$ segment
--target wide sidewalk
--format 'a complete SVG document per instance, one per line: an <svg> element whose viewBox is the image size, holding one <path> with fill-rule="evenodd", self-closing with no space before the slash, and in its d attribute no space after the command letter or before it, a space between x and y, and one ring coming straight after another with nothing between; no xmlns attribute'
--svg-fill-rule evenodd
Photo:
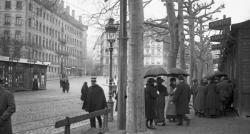
<svg viewBox="0 0 250 134"><path fill-rule="evenodd" d="M201 118L194 116L192 111L192 114L188 115L191 120L190 126L176 126L176 123L172 123L168 122L166 126L157 126L155 130L149 130L145 133L147 134L250 134L250 118L243 118L239 117L234 113L230 113L226 116L225 117L213 118ZM71 129L71 134L87 134L86 132L89 128L89 123L84 126L73 129ZM117 122L116 120L112 122L109 122L109 127L110 131L106 133L108 134L118 134L122 132L117 130Z"/></svg>

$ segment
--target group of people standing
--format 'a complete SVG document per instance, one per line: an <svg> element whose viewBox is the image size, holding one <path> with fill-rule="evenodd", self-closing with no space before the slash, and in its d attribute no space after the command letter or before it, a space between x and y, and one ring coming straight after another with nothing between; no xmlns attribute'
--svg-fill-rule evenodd
<svg viewBox="0 0 250 134"><path fill-rule="evenodd" d="M233 85L227 77L223 77L220 79L217 77L213 77L209 79L205 79L201 80L200 84L198 84L197 80L195 80L191 90L193 95L193 104L195 112L195 114L201 117L212 117L212 118L216 117L220 115L225 115L226 111L230 110L231 106L233 102Z"/></svg>
<svg viewBox="0 0 250 134"><path fill-rule="evenodd" d="M154 125L153 127L153 121L157 126L159 123L163 123L160 125L164 126L166 125L165 120L164 110L165 108L165 97L169 95L169 99L166 114L166 118L170 120L168 121L173 121L178 120L177 126L182 126L183 124L183 120L185 120L188 126L191 120L185 115L189 113L189 103L191 91L189 86L186 82L184 76L181 75L176 78L171 78L170 81L170 91L169 93L167 89L163 84L164 80L160 77L157 77L157 79L151 78L148 79L146 84L145 91L145 105L146 123L146 127L150 129L155 129Z"/></svg>

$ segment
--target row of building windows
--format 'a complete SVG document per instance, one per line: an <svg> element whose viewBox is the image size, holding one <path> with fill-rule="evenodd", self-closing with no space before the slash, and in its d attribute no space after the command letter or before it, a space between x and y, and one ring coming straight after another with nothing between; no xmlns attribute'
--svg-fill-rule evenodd
<svg viewBox="0 0 250 134"><path fill-rule="evenodd" d="M23 8L23 2L21 0L17 0L19 1L16 1L16 6L14 7L18 10L22 10ZM5 9L12 9L12 7L13 9L12 4L10 0L6 0L5 3Z"/></svg>
<svg viewBox="0 0 250 134"><path fill-rule="evenodd" d="M151 55L149 54L154 55L162 55L162 49L160 48L155 49L151 48L152 49L147 48L145 49L143 50L145 50L144 53L146 55ZM150 52L151 49L151 54Z"/></svg>
<svg viewBox="0 0 250 134"><path fill-rule="evenodd" d="M81 31L80 31L73 27L64 23L59 19L60 18L55 15L55 11L54 13L49 13L47 10L47 13L44 7L44 9L37 5L36 9L34 6L34 4L30 3L29 4L29 11L30 11L36 14L37 17L41 17L43 20L47 20L48 21L56 26L62 27L68 31L69 32L80 38L83 36Z"/></svg>
<svg viewBox="0 0 250 134"><path fill-rule="evenodd" d="M17 15L15 17L15 24L14 25L18 26L22 26L23 24L23 20L21 16ZM5 16L4 21L4 25L11 25L11 19L12 21L11 16L10 14L5 14L4 18Z"/></svg>
<svg viewBox="0 0 250 134"><path fill-rule="evenodd" d="M36 59L40 61L52 62L50 63L55 64L60 65L63 59L63 64L67 66L77 66L81 65L81 60L79 59L75 59L67 57L64 57L62 60L62 57L58 55L47 53L43 52L39 52L35 51L33 52L33 56L30 57L34 57L32 58Z"/></svg>
<svg viewBox="0 0 250 134"><path fill-rule="evenodd" d="M82 51L76 49L61 45L56 41L54 41L50 39L36 35L32 35L29 31L28 36L28 43L31 45L35 45L41 48L42 48L58 52L65 52L70 55L73 56L77 57L81 57L83 55L82 52ZM22 40L22 32L18 30L16 30L14 36L16 40ZM5 30L4 33L4 39L6 40L10 40L11 36L11 34L9 30Z"/></svg>
<svg viewBox="0 0 250 134"><path fill-rule="evenodd" d="M57 41L52 40L54 39L48 39L50 38L43 37L39 35L31 34L31 32L29 32L28 35L28 42L36 45L49 50L56 51L64 51L68 53L68 54L73 56L80 57L82 56L82 51L80 50L78 50L74 48L62 45L59 45L61 44Z"/></svg>

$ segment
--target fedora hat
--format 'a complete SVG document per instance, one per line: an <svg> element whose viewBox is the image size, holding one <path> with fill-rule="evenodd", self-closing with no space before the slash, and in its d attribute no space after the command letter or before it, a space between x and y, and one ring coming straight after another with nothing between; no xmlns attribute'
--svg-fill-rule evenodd
<svg viewBox="0 0 250 134"><path fill-rule="evenodd" d="M157 77L157 80L155 81L160 82L166 81L160 77Z"/></svg>

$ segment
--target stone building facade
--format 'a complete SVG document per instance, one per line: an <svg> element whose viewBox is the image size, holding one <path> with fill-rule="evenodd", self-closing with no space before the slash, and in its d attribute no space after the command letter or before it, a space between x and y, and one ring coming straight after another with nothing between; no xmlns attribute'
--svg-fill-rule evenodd
<svg viewBox="0 0 250 134"><path fill-rule="evenodd" d="M0 0L0 35L1 39L8 40L15 40L21 42L22 46L19 52L22 53L19 59L21 58L28 59L39 62L51 62L47 69L47 78L57 77L61 75L59 74L65 73L69 75L78 75L82 73L84 69L84 61L87 55L87 31L88 27L81 22L81 16L78 21L75 18L75 13L74 9L70 14L70 8L68 5L65 9L63 0L54 2L56 1L42 0ZM1 50L0 56L3 52L2 48ZM12 56L12 51L9 56ZM8 49L9 52L13 50Z"/></svg>

